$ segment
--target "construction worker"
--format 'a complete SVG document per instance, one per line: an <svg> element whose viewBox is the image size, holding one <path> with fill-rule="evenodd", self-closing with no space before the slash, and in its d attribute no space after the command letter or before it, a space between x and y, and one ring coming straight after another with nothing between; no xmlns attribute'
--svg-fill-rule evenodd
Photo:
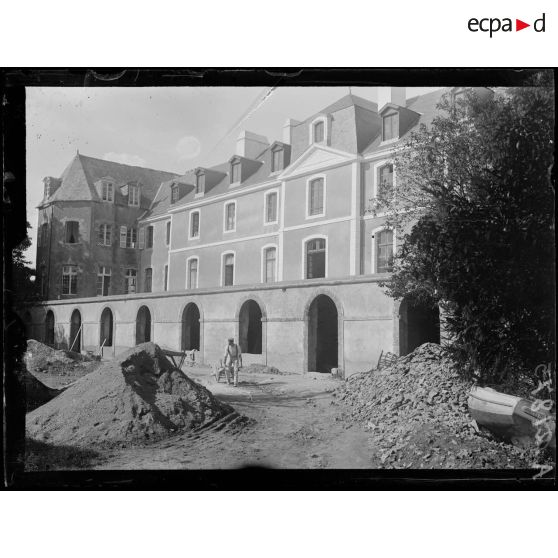
<svg viewBox="0 0 558 558"><path fill-rule="evenodd" d="M234 384L235 388L238 384L238 376L239 368L242 367L242 355L239 346L234 342L234 338L229 338L226 348L223 363L225 367L227 382L230 383L230 373L233 372Z"/></svg>

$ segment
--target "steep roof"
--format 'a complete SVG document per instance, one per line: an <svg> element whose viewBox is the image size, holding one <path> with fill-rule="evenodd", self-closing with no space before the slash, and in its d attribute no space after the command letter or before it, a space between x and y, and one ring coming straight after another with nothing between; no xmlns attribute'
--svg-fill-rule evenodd
<svg viewBox="0 0 558 558"><path fill-rule="evenodd" d="M78 153L72 160L61 176L61 185L47 201L84 201L99 200L95 187L95 183L102 178L109 177L114 179L116 188L132 181L141 182L142 205L148 206L154 198L161 183L179 175L173 173L124 164L86 156Z"/></svg>
<svg viewBox="0 0 558 558"><path fill-rule="evenodd" d="M343 109L353 105L360 107L373 112L377 112L377 104L373 102L353 94L348 94L336 101L317 113L317 114L324 113L332 113ZM314 115L307 120L314 118L316 115Z"/></svg>

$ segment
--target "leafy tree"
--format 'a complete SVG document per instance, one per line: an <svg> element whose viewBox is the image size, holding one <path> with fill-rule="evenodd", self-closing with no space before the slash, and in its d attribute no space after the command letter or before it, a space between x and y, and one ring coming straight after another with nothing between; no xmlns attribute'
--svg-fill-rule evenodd
<svg viewBox="0 0 558 558"><path fill-rule="evenodd" d="M499 382L522 369L534 369L537 364L553 361L555 348L554 311L554 192L552 175L554 144L554 89L551 75L540 73L532 85L491 92L469 92L460 100L447 95L438 104L442 112L429 126L422 125L394 155L397 183L381 188L372 210L388 210L388 225L405 231L401 248L395 259L392 278L385 284L388 294L398 299L408 296L412 300L439 304L447 313L446 330L452 342L448 349L466 373L473 374L488 382Z"/></svg>
<svg viewBox="0 0 558 558"><path fill-rule="evenodd" d="M11 295L11 300L15 309L20 308L26 304L38 301L40 298L35 278L35 270L29 267L30 262L25 259L24 253L31 245L31 241L27 234L24 240L12 250L11 275L11 284L14 286ZM29 222L26 229L30 228Z"/></svg>

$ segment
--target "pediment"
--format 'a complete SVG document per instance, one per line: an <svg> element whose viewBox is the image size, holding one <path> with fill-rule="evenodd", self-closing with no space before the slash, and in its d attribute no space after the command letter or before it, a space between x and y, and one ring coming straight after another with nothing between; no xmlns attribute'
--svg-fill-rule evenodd
<svg viewBox="0 0 558 558"><path fill-rule="evenodd" d="M314 172L324 168L354 161L356 157L352 154L319 145L313 145L307 150L282 173L279 178L283 179Z"/></svg>

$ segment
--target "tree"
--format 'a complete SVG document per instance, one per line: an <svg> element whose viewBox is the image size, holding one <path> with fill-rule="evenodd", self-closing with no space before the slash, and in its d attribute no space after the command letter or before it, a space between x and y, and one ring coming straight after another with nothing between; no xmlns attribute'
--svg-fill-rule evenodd
<svg viewBox="0 0 558 558"><path fill-rule="evenodd" d="M40 300L39 293L35 279L35 270L29 267L29 263L25 258L24 253L31 245L31 241L27 235L23 241L12 250L12 257L11 268L13 291L11 294L11 300L14 308L19 309L25 305ZM30 228L29 222L26 229Z"/></svg>
<svg viewBox="0 0 558 558"><path fill-rule="evenodd" d="M407 296L417 301L439 304L448 312L446 327L452 342L448 349L466 373L473 374L488 382L500 382L508 375L553 360L555 347L554 314L554 192L552 175L554 143L554 90L551 76L542 72L531 86L513 88L493 94L486 90L481 94L469 92L459 101L447 94L438 106L442 112L429 127L422 125L394 155L397 183L381 189L373 209L388 210L388 225L411 232L404 234L401 248L395 259L392 277L385 285L389 294L397 299Z"/></svg>

